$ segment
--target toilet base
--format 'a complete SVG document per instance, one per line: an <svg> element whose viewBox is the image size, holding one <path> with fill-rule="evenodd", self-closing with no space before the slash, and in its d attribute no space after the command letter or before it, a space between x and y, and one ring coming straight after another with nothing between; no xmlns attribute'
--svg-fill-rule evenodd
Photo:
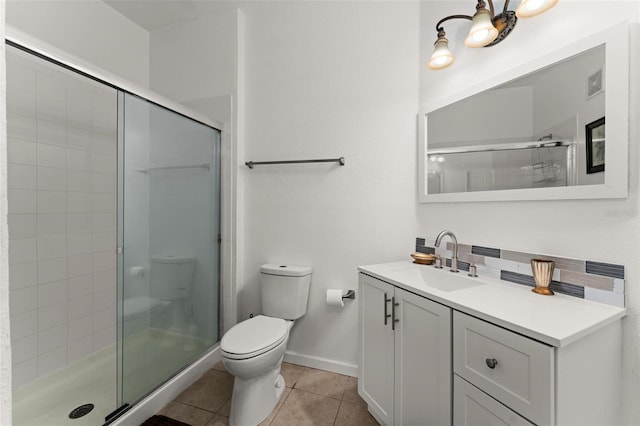
<svg viewBox="0 0 640 426"><path fill-rule="evenodd" d="M278 363L276 368L261 376L250 379L243 379L236 377L234 381L232 400L229 421L230 426L256 426L269 416L277 404L285 390L285 382L280 372L281 359Z"/></svg>

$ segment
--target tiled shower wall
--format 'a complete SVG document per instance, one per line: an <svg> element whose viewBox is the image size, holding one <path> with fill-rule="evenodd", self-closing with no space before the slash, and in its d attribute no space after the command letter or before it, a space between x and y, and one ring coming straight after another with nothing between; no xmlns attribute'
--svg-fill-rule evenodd
<svg viewBox="0 0 640 426"><path fill-rule="evenodd" d="M115 90L104 87L69 72L56 70L42 60L29 57L13 48L8 48L7 59L8 188L11 338L12 342L13 383L14 389L115 342L116 294L115 232L116 222L116 116L117 96Z"/></svg>
<svg viewBox="0 0 640 426"><path fill-rule="evenodd" d="M468 271L470 263L476 265L478 275L499 279L533 287L534 283L530 263L531 258L552 259L555 263L554 273L550 287L553 291L585 299L613 305L621 307L625 307L625 267L621 265L600 262L592 260L584 260L558 257L548 255L513 251L504 249L458 243L459 270ZM446 264L450 266L452 243L448 242L446 247L435 247L433 240L429 241L422 238L416 238L416 252L437 254L446 260Z"/></svg>

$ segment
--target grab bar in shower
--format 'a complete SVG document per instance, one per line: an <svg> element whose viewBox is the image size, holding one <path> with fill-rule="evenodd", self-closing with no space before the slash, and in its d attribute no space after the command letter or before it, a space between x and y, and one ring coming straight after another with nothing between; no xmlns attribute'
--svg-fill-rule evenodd
<svg viewBox="0 0 640 426"><path fill-rule="evenodd" d="M139 169L136 171L146 174L153 171L166 170L190 169L197 169L210 170L210 164L206 163L204 164L189 165L169 166L162 166L152 167L145 169Z"/></svg>
<svg viewBox="0 0 640 426"><path fill-rule="evenodd" d="M345 164L345 158L343 157L332 159L321 159L299 160L294 160L272 161L267 161L259 162L249 161L244 164L251 169L256 165L263 165L286 164L290 164L313 163L319 163L334 162L338 163L342 166L346 165Z"/></svg>

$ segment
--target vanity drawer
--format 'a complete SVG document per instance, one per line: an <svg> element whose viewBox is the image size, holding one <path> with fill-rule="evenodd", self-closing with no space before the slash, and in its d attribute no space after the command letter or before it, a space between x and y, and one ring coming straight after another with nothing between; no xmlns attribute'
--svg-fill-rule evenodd
<svg viewBox="0 0 640 426"><path fill-rule="evenodd" d="M535 426L525 419L458 376L454 374L454 401L453 426L501 425L518 426Z"/></svg>
<svg viewBox="0 0 640 426"><path fill-rule="evenodd" d="M473 384L534 423L541 425L549 425L554 423L554 349L544 344L459 312L454 311L453 361L455 373Z"/></svg>

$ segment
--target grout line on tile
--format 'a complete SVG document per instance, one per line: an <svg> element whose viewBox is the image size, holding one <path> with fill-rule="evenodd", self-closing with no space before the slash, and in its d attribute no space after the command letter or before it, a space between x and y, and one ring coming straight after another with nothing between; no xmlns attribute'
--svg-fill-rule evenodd
<svg viewBox="0 0 640 426"><path fill-rule="evenodd" d="M295 389L299 392L303 392L319 396L327 398L338 401L342 401L342 399L344 396L344 390L341 398L338 398L330 396L323 394L317 393L312 391L299 389Z"/></svg>
<svg viewBox="0 0 640 426"><path fill-rule="evenodd" d="M344 388L342 392L342 395L340 399L341 402L344 401L344 397L348 386L348 381L347 379L347 383Z"/></svg>
<svg viewBox="0 0 640 426"><path fill-rule="evenodd" d="M279 413L282 409L288 398L291 394L291 390L285 395L283 395L282 399L276 405L276 409L274 410L273 417L270 423L269 424L273 423L273 422Z"/></svg>
<svg viewBox="0 0 640 426"><path fill-rule="evenodd" d="M208 410L208 409L195 405L186 402L174 400L171 402L175 402L184 405L201 410L206 411L213 414L216 414L216 412Z"/></svg>
<svg viewBox="0 0 640 426"><path fill-rule="evenodd" d="M334 420L332 424L335 426L337 422L338 417L343 403L343 400L341 400L334 418Z"/></svg>
<svg viewBox="0 0 640 426"><path fill-rule="evenodd" d="M225 402L215 413L220 415L224 417L229 417L222 414L220 413L225 406L231 401L231 398L225 401Z"/></svg>

